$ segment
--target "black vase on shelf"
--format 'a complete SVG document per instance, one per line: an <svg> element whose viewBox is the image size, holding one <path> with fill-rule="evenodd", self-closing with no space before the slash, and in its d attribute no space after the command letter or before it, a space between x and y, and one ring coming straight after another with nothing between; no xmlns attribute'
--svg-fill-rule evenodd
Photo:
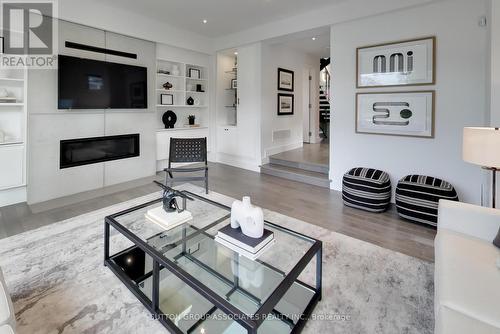
<svg viewBox="0 0 500 334"><path fill-rule="evenodd" d="M194 99L190 96L186 101L187 105L193 105L194 103Z"/></svg>
<svg viewBox="0 0 500 334"><path fill-rule="evenodd" d="M165 127L165 129L174 128L174 126L177 120L177 116L176 115L172 110L169 110L165 112L162 117L162 122L164 123Z"/></svg>
<svg viewBox="0 0 500 334"><path fill-rule="evenodd" d="M195 115L189 115L188 118L188 124L191 125L195 125Z"/></svg>

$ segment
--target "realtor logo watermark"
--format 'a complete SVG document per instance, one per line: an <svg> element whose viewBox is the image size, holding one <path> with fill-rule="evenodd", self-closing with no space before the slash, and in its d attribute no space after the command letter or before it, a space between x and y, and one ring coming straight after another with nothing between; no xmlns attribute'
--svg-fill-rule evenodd
<svg viewBox="0 0 500 334"><path fill-rule="evenodd" d="M57 39L57 5L55 1L33 1L27 2L12 0L1 1L3 37L0 67L5 68L17 69L21 68L40 69L55 69L57 62Z"/></svg>

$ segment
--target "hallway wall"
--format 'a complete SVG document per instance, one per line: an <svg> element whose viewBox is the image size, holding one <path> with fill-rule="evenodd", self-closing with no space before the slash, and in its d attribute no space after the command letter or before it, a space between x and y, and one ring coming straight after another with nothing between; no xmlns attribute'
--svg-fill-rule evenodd
<svg viewBox="0 0 500 334"><path fill-rule="evenodd" d="M488 30L478 25L478 19L487 13L486 0L447 0L416 8L404 10L332 26L331 30L332 46L333 95L331 134L332 141L330 157L332 189L341 190L342 175L351 167L364 166L382 169L389 173L394 187L399 179L407 174L418 173L443 178L455 185L462 201L479 204L482 179L481 168L462 161L462 129L466 126L485 126L489 117L486 102L486 77L488 41ZM432 86L365 89L356 89L356 47L416 38L424 36L437 36L436 85ZM436 90L435 121L435 139L430 139L361 134L355 134L355 92L378 92L415 91L419 90Z"/></svg>
<svg viewBox="0 0 500 334"><path fill-rule="evenodd" d="M303 116L305 99L306 97L303 84L307 77L305 77L304 69L309 68L317 68L319 73L319 59L306 53L302 52L280 45L271 45L263 43L262 48L262 116L261 123L262 151L262 159L264 163L267 160L268 156L303 146ZM277 116L277 70L279 67L294 71L294 115ZM317 85L314 85L311 93L313 98L318 99L319 95ZM319 82L318 73L312 79L314 83Z"/></svg>

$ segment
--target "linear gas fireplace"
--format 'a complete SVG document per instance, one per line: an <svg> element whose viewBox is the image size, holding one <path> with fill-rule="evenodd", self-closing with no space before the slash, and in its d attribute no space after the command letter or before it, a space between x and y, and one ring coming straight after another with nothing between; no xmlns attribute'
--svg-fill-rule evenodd
<svg viewBox="0 0 500 334"><path fill-rule="evenodd" d="M98 137L73 139L60 141L60 169L102 162L128 158L132 157L136 157L140 155L139 134L122 135Z"/></svg>

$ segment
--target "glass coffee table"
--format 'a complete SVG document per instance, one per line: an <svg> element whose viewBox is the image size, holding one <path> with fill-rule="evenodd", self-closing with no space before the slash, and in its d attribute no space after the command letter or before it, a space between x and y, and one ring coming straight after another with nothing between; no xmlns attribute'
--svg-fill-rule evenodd
<svg viewBox="0 0 500 334"><path fill-rule="evenodd" d="M216 242L214 238L219 229L230 223L230 208L190 192L184 192L196 200L187 202L187 209L193 214L193 220L167 231L145 219L144 214L150 209L162 205L161 198L112 215L105 218L105 238L104 263L162 324L172 333L299 333L311 315L314 308L321 299L322 245L320 241L266 221L266 228L274 232L276 243L256 260L252 261Z"/></svg>

